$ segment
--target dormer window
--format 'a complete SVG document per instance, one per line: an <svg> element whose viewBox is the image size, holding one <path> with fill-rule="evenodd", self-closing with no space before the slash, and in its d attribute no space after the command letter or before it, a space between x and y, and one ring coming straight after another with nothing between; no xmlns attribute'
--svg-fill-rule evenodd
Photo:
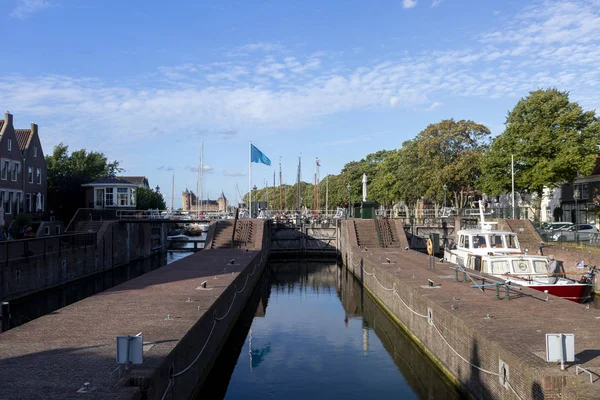
<svg viewBox="0 0 600 400"><path fill-rule="evenodd" d="M12 139L8 139L7 144L8 151L11 151L12 149Z"/></svg>
<svg viewBox="0 0 600 400"><path fill-rule="evenodd" d="M33 154L36 159L37 156L37 146L34 146L33 150Z"/></svg>

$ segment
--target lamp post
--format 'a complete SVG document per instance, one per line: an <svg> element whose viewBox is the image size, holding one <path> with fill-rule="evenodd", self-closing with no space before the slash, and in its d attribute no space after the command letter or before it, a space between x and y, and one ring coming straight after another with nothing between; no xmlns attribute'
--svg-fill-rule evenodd
<svg viewBox="0 0 600 400"><path fill-rule="evenodd" d="M579 241L578 222L578 201L580 198L580 190L578 186L574 185L573 197L575 202L575 236L577 244L578 245L579 245Z"/></svg>
<svg viewBox="0 0 600 400"><path fill-rule="evenodd" d="M444 210L446 207L446 198L447 190L448 188L446 184L443 185L444 195L444 201L443 206L444 204Z"/></svg>
<svg viewBox="0 0 600 400"><path fill-rule="evenodd" d="M350 216L351 199L350 196L351 185L348 183L347 187L348 195L348 210L347 217Z"/></svg>

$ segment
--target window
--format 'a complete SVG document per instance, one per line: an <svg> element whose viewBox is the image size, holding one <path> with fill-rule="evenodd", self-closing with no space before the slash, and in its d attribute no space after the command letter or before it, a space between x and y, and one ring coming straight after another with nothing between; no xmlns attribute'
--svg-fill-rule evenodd
<svg viewBox="0 0 600 400"><path fill-rule="evenodd" d="M36 173L36 178L37 184L41 184L41 169L39 168L37 168Z"/></svg>
<svg viewBox="0 0 600 400"><path fill-rule="evenodd" d="M588 183L580 185L582 186L581 195L581 199L588 199L589 197L589 184L586 184Z"/></svg>
<svg viewBox="0 0 600 400"><path fill-rule="evenodd" d="M34 146L33 150L33 154L36 159L37 157L37 146Z"/></svg>
<svg viewBox="0 0 600 400"><path fill-rule="evenodd" d="M486 241L484 236L476 235L477 236L473 236L473 247L476 248L486 248Z"/></svg>
<svg viewBox="0 0 600 400"><path fill-rule="evenodd" d="M12 149L12 139L8 139L7 145L8 151L11 151Z"/></svg>
<svg viewBox="0 0 600 400"><path fill-rule="evenodd" d="M13 167L11 173L12 181L17 181L18 177L18 173L20 168L20 164L15 162L13 165Z"/></svg>
<svg viewBox="0 0 600 400"><path fill-rule="evenodd" d="M502 236L498 235L492 235L491 238L491 247L494 248L502 248L503 246L502 240Z"/></svg>
<svg viewBox="0 0 600 400"><path fill-rule="evenodd" d="M106 188L105 191L105 204L106 206L110 206L114 205L113 196L113 188Z"/></svg>
<svg viewBox="0 0 600 400"><path fill-rule="evenodd" d="M44 211L44 196L42 193L41 198L40 211Z"/></svg>
<svg viewBox="0 0 600 400"><path fill-rule="evenodd" d="M516 235L507 235L505 236L506 240L506 247L511 249L515 249L518 248L518 244L517 240Z"/></svg>
<svg viewBox="0 0 600 400"><path fill-rule="evenodd" d="M6 211L6 207L4 203L5 201L5 193L4 191L0 191L0 203L3 207L5 213Z"/></svg>
<svg viewBox="0 0 600 400"><path fill-rule="evenodd" d="M1 178L2 180L6 180L7 178L10 162L8 161L4 161L2 167L1 174Z"/></svg>
<svg viewBox="0 0 600 400"><path fill-rule="evenodd" d="M58 235L60 234L60 226L56 226L55 229L55 234Z"/></svg>
<svg viewBox="0 0 600 400"><path fill-rule="evenodd" d="M13 208L13 192L9 192L8 195L8 204L6 210L6 211L8 214L12 214Z"/></svg>
<svg viewBox="0 0 600 400"><path fill-rule="evenodd" d="M492 274L496 274L500 275L502 274L506 274L510 272L508 261L492 261L491 264L491 269L490 273Z"/></svg>
<svg viewBox="0 0 600 400"><path fill-rule="evenodd" d="M469 236L465 236L467 235L463 236L462 235L461 242L461 246L468 249L469 247Z"/></svg>
<svg viewBox="0 0 600 400"><path fill-rule="evenodd" d="M25 208L26 206L26 212L32 212L32 195L29 193L27 193L26 196L26 203Z"/></svg>
<svg viewBox="0 0 600 400"><path fill-rule="evenodd" d="M547 273L547 269L546 262L542 260L535 260L533 261L534 269L535 273Z"/></svg>
<svg viewBox="0 0 600 400"><path fill-rule="evenodd" d="M515 273L530 273L532 272L530 264L527 260L513 260L512 263Z"/></svg>
<svg viewBox="0 0 600 400"><path fill-rule="evenodd" d="M128 188L118 188L117 191L117 204L120 206L127 206L128 204Z"/></svg>
<svg viewBox="0 0 600 400"><path fill-rule="evenodd" d="M33 167L28 167L28 181L29 183L33 183Z"/></svg>
<svg viewBox="0 0 600 400"><path fill-rule="evenodd" d="M136 189L134 188L130 188L130 203L129 201L130 206L135 206L136 204Z"/></svg>
<svg viewBox="0 0 600 400"><path fill-rule="evenodd" d="M44 235L47 236L50 234L50 228L49 226L45 226L44 229Z"/></svg>
<svg viewBox="0 0 600 400"><path fill-rule="evenodd" d="M21 194L22 193L18 192L16 194L16 213L20 213L22 210L21 198Z"/></svg>

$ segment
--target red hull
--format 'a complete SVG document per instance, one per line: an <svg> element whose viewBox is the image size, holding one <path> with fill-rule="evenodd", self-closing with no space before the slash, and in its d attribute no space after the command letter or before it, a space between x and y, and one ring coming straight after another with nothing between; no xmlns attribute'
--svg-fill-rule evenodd
<svg viewBox="0 0 600 400"><path fill-rule="evenodd" d="M527 286L533 289L538 290L543 292L547 291L547 293L555 296L564 298L578 303L584 301L589 298L592 290L592 285L580 284L573 284L569 285L535 285Z"/></svg>

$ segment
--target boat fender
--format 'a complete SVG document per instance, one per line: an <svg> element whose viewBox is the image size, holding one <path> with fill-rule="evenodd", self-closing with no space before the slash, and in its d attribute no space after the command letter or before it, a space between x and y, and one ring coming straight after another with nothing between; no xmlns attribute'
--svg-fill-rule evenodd
<svg viewBox="0 0 600 400"><path fill-rule="evenodd" d="M431 239L428 239L427 242L427 251L429 255L433 255L433 244Z"/></svg>

